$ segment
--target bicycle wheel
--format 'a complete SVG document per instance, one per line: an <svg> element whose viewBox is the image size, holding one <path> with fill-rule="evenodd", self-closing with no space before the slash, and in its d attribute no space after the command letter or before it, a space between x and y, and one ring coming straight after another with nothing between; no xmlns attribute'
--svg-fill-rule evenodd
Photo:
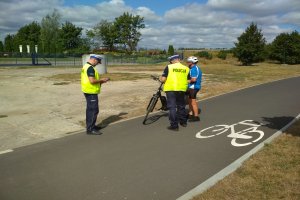
<svg viewBox="0 0 300 200"><path fill-rule="evenodd" d="M161 110L166 111L168 110L167 104L167 100L165 96L161 96L160 98L162 107L161 106Z"/></svg>
<svg viewBox="0 0 300 200"><path fill-rule="evenodd" d="M147 120L148 116L154 109L158 100L158 96L154 95L151 99L147 107L147 111L143 121L143 123L144 125Z"/></svg>
<svg viewBox="0 0 300 200"><path fill-rule="evenodd" d="M227 131L230 127L231 126L225 125L214 125L216 126L212 126L207 128L200 131L196 134L196 138L208 138L213 137L217 135L219 135Z"/></svg>
<svg viewBox="0 0 300 200"><path fill-rule="evenodd" d="M256 128L250 128L240 132L239 134L250 136L251 136L251 141L248 140L250 139L247 139L235 138L231 140L231 144L234 146L239 147L250 145L258 141L263 138L264 134L264 132L260 130L256 130Z"/></svg>

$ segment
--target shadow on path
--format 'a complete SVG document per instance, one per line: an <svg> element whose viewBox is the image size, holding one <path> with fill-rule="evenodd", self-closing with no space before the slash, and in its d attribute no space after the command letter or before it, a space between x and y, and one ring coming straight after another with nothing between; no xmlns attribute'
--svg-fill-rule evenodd
<svg viewBox="0 0 300 200"><path fill-rule="evenodd" d="M102 121L102 122L96 125L101 127L101 129L105 128L110 124L112 123L120 120L124 118L122 116L127 114L129 113L123 112L119 113L118 115L114 115L110 116L103 120Z"/></svg>
<svg viewBox="0 0 300 200"><path fill-rule="evenodd" d="M280 117L262 117L262 118L264 122L266 127L277 130L279 130L281 129L293 120L295 119L295 117L287 116L284 116ZM297 123L293 124L295 126L293 126L286 131L285 132L294 136L300 136L299 129L300 131L300 123L298 122L299 123L295 122Z"/></svg>
<svg viewBox="0 0 300 200"><path fill-rule="evenodd" d="M149 125L157 121L162 117L167 117L168 115L168 113L159 113L154 115L150 117L149 116L144 125Z"/></svg>

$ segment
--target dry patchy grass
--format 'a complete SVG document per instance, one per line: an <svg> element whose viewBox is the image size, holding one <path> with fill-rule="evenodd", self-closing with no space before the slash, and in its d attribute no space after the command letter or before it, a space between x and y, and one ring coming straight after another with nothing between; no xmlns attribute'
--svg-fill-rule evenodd
<svg viewBox="0 0 300 200"><path fill-rule="evenodd" d="M203 60L200 64L202 70L205 75L206 82L204 82L201 92L201 99L212 96L255 85L289 77L300 76L300 65L282 65L264 62L251 66L240 66L237 61L231 58L232 59L226 60L214 59L209 61ZM127 80L135 80L145 78L149 78L149 72L152 72L156 74L161 74L167 62L161 65L147 65L109 66L109 71L111 67L112 73L105 74L103 77L110 77L112 81ZM62 85L80 81L80 74L76 73L70 73L66 74L59 74L49 77L50 80L55 81L54 85Z"/></svg>
<svg viewBox="0 0 300 200"><path fill-rule="evenodd" d="M256 65L252 66L242 66L223 63L205 64L201 63L202 72L206 75L207 83L204 83L201 92L204 98L224 93L243 88L253 86L259 84L266 83L272 81L296 76L300 76L300 65L287 66L269 63L260 63Z"/></svg>
<svg viewBox="0 0 300 200"><path fill-rule="evenodd" d="M275 139L272 143L267 145L260 151L243 164L238 170L217 183L216 185L197 197L193 198L193 200L216 200L220 199L229 200L240 200L249 199L253 200L272 199L300 200L300 121L298 121L286 131L286 133Z"/></svg>
<svg viewBox="0 0 300 200"><path fill-rule="evenodd" d="M101 78L110 77L111 81L116 81L133 80L137 80L143 78L149 77L149 75L141 73L110 73L102 75L101 74ZM65 73L63 74L57 74L46 78L49 80L54 81L55 81L54 85L61 85L73 82L80 82L80 73Z"/></svg>

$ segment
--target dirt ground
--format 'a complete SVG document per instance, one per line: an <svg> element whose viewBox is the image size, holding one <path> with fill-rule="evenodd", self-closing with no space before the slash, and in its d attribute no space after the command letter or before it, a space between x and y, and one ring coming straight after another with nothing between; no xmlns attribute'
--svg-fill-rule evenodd
<svg viewBox="0 0 300 200"><path fill-rule="evenodd" d="M6 150L68 135L85 130L85 109L86 103L80 87L80 82L62 82L48 78L58 74L63 74L78 73L79 74L80 68L26 68L22 69L14 68L0 68L0 151ZM144 78L139 80L127 81L112 81L102 86L100 97L100 111L97 123L102 124L106 124L123 119L144 114L147 103L159 85L158 83L149 78ZM159 68L156 72L144 70L144 71L139 70L138 73L151 74L160 74ZM113 73L123 71L119 68L111 68L108 72ZM135 70L129 73L136 73Z"/></svg>
<svg viewBox="0 0 300 200"><path fill-rule="evenodd" d="M80 67L75 68L53 67L40 68L20 67L2 67L0 70L0 152L4 150L15 148L80 132L85 131L85 113L86 103L80 87ZM113 81L103 85L99 103L100 111L97 124L106 125L113 122L136 116L144 115L149 100L160 84L152 80L149 75L153 74L160 75L165 67L157 65L146 65L144 66L112 66L108 67L108 75L103 76L111 76ZM215 60L213 64L200 63L203 73L202 88L198 100L243 88L271 81L300 75L300 65L290 66L284 66L276 64L262 63L251 67L242 67L237 65L225 63L219 63Z"/></svg>

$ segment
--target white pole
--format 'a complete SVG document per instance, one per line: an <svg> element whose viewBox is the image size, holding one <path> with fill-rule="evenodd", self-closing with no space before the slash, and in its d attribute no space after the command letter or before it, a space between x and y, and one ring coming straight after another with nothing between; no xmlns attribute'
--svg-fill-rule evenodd
<svg viewBox="0 0 300 200"><path fill-rule="evenodd" d="M27 45L27 52L29 55L30 51L30 45Z"/></svg>
<svg viewBox="0 0 300 200"><path fill-rule="evenodd" d="M19 45L19 48L21 54L22 52L22 45Z"/></svg>
<svg viewBox="0 0 300 200"><path fill-rule="evenodd" d="M35 45L35 53L38 53L38 45Z"/></svg>

